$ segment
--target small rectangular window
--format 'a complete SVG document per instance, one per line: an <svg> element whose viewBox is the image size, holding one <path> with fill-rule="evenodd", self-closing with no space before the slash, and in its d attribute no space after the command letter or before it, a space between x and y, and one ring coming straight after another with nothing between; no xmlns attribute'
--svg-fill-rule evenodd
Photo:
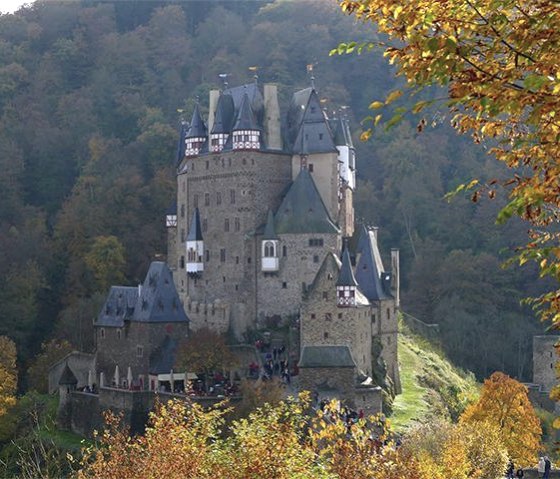
<svg viewBox="0 0 560 479"><path fill-rule="evenodd" d="M235 204L236 200L235 190L233 189L231 189L230 192L230 202L231 204Z"/></svg>
<svg viewBox="0 0 560 479"><path fill-rule="evenodd" d="M206 262L209 262L210 258L210 250L207 249L205 253L206 253Z"/></svg>
<svg viewBox="0 0 560 479"><path fill-rule="evenodd" d="M230 226L229 219L226 218L224 222L224 230L225 232L229 232L230 230Z"/></svg>
<svg viewBox="0 0 560 479"><path fill-rule="evenodd" d="M195 208L197 208L199 205L199 197L196 193L193 197L193 203Z"/></svg>
<svg viewBox="0 0 560 479"><path fill-rule="evenodd" d="M225 249L221 249L220 252L220 260L221 262L225 262L226 260L226 251Z"/></svg>
<svg viewBox="0 0 560 479"><path fill-rule="evenodd" d="M240 220L239 218L235 218L234 224L235 228L235 231L238 232L240 231Z"/></svg>
<svg viewBox="0 0 560 479"><path fill-rule="evenodd" d="M185 242L186 237L185 233L185 229L183 228L181 228L181 242Z"/></svg>
<svg viewBox="0 0 560 479"><path fill-rule="evenodd" d="M322 294L322 296L324 300L328 300L328 292L324 291Z"/></svg>
<svg viewBox="0 0 560 479"><path fill-rule="evenodd" d="M221 192L217 192L216 199L216 203L217 205L221 205L222 203L222 199Z"/></svg>
<svg viewBox="0 0 560 479"><path fill-rule="evenodd" d="M307 286L305 282L302 282L302 293L306 293L307 289Z"/></svg>
<svg viewBox="0 0 560 479"><path fill-rule="evenodd" d="M315 319L316 317L316 316L313 312L311 315L311 319Z"/></svg>
<svg viewBox="0 0 560 479"><path fill-rule="evenodd" d="M181 204L180 211L180 215L183 219L185 216L185 205L183 204Z"/></svg>
<svg viewBox="0 0 560 479"><path fill-rule="evenodd" d="M311 173L313 173L314 169L314 165L312 164L308 164L308 171Z"/></svg>
<svg viewBox="0 0 560 479"><path fill-rule="evenodd" d="M324 339L328 339L329 335L329 333L325 331L324 334Z"/></svg>
<svg viewBox="0 0 560 479"><path fill-rule="evenodd" d="M330 313L325 313L325 320L327 321L331 321L332 319L332 314Z"/></svg>
<svg viewBox="0 0 560 479"><path fill-rule="evenodd" d="M318 255L314 255L313 258L313 262L315 263L319 263L319 257Z"/></svg>
<svg viewBox="0 0 560 479"><path fill-rule="evenodd" d="M202 228L203 232L206 232L208 227L208 222L206 218L202 220Z"/></svg>
<svg viewBox="0 0 560 479"><path fill-rule="evenodd" d="M342 319L342 313L338 313L338 319Z"/></svg>
<svg viewBox="0 0 560 479"><path fill-rule="evenodd" d="M205 193L205 206L209 206L210 204L210 195L209 193Z"/></svg>
<svg viewBox="0 0 560 479"><path fill-rule="evenodd" d="M142 358L143 356L143 346L141 345L137 345L137 350L136 354L138 358Z"/></svg>
<svg viewBox="0 0 560 479"><path fill-rule="evenodd" d="M283 289L287 289L287 284L286 282L282 282L282 287Z"/></svg>

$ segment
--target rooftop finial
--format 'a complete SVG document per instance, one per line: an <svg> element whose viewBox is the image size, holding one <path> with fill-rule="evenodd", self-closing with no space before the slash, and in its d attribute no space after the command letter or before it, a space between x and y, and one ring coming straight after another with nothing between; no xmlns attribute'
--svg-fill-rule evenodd
<svg viewBox="0 0 560 479"><path fill-rule="evenodd" d="M254 76L254 80L255 84L258 84L258 80L259 78L258 74L255 74Z"/></svg>
<svg viewBox="0 0 560 479"><path fill-rule="evenodd" d="M224 90L228 88L228 77L231 75L227 73L221 73L217 75L220 77L218 78L222 79L223 84L223 88Z"/></svg>
<svg viewBox="0 0 560 479"><path fill-rule="evenodd" d="M310 79L311 81L311 87L314 91L315 89L315 77L312 75Z"/></svg>

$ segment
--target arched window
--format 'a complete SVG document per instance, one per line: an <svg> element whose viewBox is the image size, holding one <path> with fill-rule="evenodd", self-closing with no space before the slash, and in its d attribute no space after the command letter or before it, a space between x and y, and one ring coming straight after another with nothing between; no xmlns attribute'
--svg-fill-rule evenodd
<svg viewBox="0 0 560 479"><path fill-rule="evenodd" d="M267 241L264 246L264 256L267 257L275 257L275 250L274 243L270 241Z"/></svg>
<svg viewBox="0 0 560 479"><path fill-rule="evenodd" d="M187 260L189 263L196 262L197 260L196 250L193 248L189 248L189 249L187 252Z"/></svg>

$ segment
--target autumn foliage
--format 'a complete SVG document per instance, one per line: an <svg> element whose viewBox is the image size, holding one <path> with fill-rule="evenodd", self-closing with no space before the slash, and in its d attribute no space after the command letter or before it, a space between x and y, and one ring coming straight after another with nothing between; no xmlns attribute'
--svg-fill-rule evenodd
<svg viewBox="0 0 560 479"><path fill-rule="evenodd" d="M492 199L502 186L509 192L509 203L498 216L498 221L517 215L531 222L530 241L520 251L518 258L521 264L529 260L537 262L542 274L560 280L560 232L545 227L559 220L560 195L557 179L560 174L560 68L559 44L560 40L560 11L556 2L541 0L526 2L513 0L342 0L342 10L376 26L376 31L385 35L389 42L351 43L341 45L336 52L346 53L383 46L384 54L406 80L412 95L427 87L437 85L448 90L443 100L452 113L451 124L462 133L470 133L477 144L487 139L491 154L512 169L511 177L503 180L493 179L482 185L475 180L459 188L474 190L473 199L477 200L485 191ZM546 294L534 302L545 317L560 325L560 289ZM384 112L369 118L371 127L366 127L363 138L368 139L376 125L384 122L389 126L399 122L408 110L398 106L389 120ZM399 98L404 92L395 89L384 101L372 101L370 109L382 109ZM438 101L429 96L412 106L412 113L419 113ZM423 118L418 125L420 131L427 123Z"/></svg>
<svg viewBox="0 0 560 479"><path fill-rule="evenodd" d="M533 465L537 462L538 454L542 447L541 442L541 424L529 400L526 387L517 381L500 372L495 372L490 378L485 381L478 402L468 407L460 418L461 424L474 426L480 430L496 431L507 449L509 456L517 464L521 466Z"/></svg>

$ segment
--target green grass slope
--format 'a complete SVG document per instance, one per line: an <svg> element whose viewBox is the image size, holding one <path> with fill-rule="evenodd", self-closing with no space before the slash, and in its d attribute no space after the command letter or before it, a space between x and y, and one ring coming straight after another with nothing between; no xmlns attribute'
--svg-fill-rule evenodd
<svg viewBox="0 0 560 479"><path fill-rule="evenodd" d="M416 421L423 421L435 416L456 419L461 413L469 402L475 400L478 396L479 386L472 373L467 373L456 367L433 345L427 341L405 331L400 334L399 343L399 357L402 388L402 393L395 398L392 414L390 420L393 429L398 432L403 430Z"/></svg>

